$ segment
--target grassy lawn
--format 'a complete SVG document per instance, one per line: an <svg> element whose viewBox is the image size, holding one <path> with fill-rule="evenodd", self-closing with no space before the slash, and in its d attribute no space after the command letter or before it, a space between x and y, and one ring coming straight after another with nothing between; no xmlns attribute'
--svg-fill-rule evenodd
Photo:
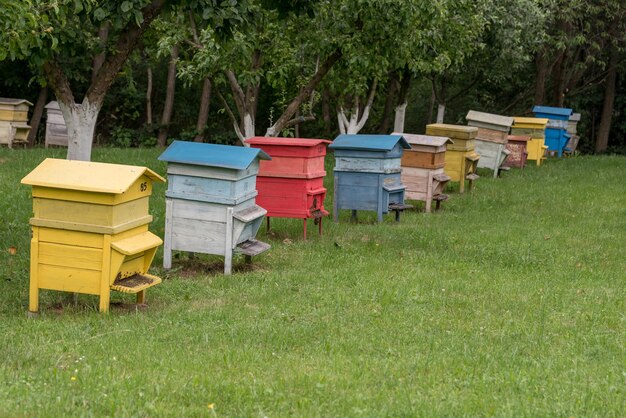
<svg viewBox="0 0 626 418"><path fill-rule="evenodd" d="M76 304L69 294L41 291L41 315L27 319L30 189L18 181L47 156L64 157L64 150L0 150L0 353L0 416L339 416L626 416L626 157L580 157L548 161L544 166L512 171L495 180L485 170L472 195L454 194L439 213L406 212L397 224L390 213L383 224L375 224L375 213L359 213L359 224L349 224L349 211L342 212L340 223L325 222L325 235L319 238L311 225L309 241L301 241L301 221L274 219L271 235L262 230L258 237L274 247L254 261L253 270L244 268L243 259L236 259L235 275L223 277L221 259L204 255L191 261L182 253L169 273L161 270L162 252L157 254L152 271L165 281L148 292L148 309L134 310L131 296L113 294L110 315L98 314L96 297L80 296ZM95 149L93 160L145 165L164 175L165 165L155 160L160 150ZM152 231L163 237L165 185L156 185L151 201ZM332 191L332 174L327 175L326 187Z"/></svg>

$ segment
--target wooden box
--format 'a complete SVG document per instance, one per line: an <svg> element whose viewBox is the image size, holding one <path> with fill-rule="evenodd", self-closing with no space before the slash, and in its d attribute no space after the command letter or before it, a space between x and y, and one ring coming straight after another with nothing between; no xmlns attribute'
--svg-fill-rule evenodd
<svg viewBox="0 0 626 418"><path fill-rule="evenodd" d="M338 221L340 209L352 209L352 216L355 220L357 210L365 210L376 211L378 222L382 221L383 214L387 213L391 210L396 212L396 221L399 221L399 212L411 206L404 204L404 194L405 188L401 181L401 159L404 149L410 149L408 142L400 135L339 135L328 147L334 151L336 164L334 171L334 220Z"/></svg>
<svg viewBox="0 0 626 418"><path fill-rule="evenodd" d="M326 173L324 169L324 160L326 153L326 145L331 141L319 139L256 137L245 140L251 147L261 149L273 159L266 161L261 161L257 181L258 196L257 203L267 210L268 229L271 217L296 218L303 219L303 233L306 240L307 218L314 218L322 234L322 218L328 214L324 207L324 201L327 192L323 185L323 179Z"/></svg>
<svg viewBox="0 0 626 418"><path fill-rule="evenodd" d="M164 254L163 268L170 269L172 264L172 251L177 250L225 256L224 272L229 275L232 270L232 258L235 253L243 254L249 257L260 254L271 247L267 244L256 240L255 237L267 211L256 204L255 199L257 195L256 182L260 159L271 159L268 155L260 149L180 141L174 141L158 159L167 162L168 186L166 193L166 210Z"/></svg>
<svg viewBox="0 0 626 418"><path fill-rule="evenodd" d="M445 124L430 124L426 126L426 135L442 136L450 138L453 142L447 146L445 160L445 173L449 176L451 181L460 182L460 193L465 192L465 179L469 180L469 188L472 189L474 181L480 177L476 173L477 166L480 156L475 150L475 139L478 133L478 128L469 126Z"/></svg>
<svg viewBox="0 0 626 418"><path fill-rule="evenodd" d="M567 132L572 135L576 135L577 133L577 125L579 122L581 118L581 114L579 113L573 113L569 118L567 128Z"/></svg>
<svg viewBox="0 0 626 418"><path fill-rule="evenodd" d="M153 220L148 211L149 197L152 192L152 181L165 181L159 175L144 167L77 161L46 159L22 180L23 184L32 185L33 207L34 216L30 221L32 231L30 273L30 296L29 311L38 312L39 301L38 296L39 289L45 289L99 295L100 312L108 311L111 290L137 294L137 303L145 303L145 289L161 282L160 278L147 273L157 249L162 243L160 238L148 231L148 224Z"/></svg>
<svg viewBox="0 0 626 418"><path fill-rule="evenodd" d="M567 131L569 120L572 114L572 109L555 107L541 106L533 106L533 112L537 118L547 118L548 122L546 126L545 145L548 147L547 150L557 153L560 158L562 156L570 136Z"/></svg>
<svg viewBox="0 0 626 418"><path fill-rule="evenodd" d="M0 121L17 122L28 122L28 115L29 107L33 105L29 101L21 99L4 98L0 98Z"/></svg>
<svg viewBox="0 0 626 418"><path fill-rule="evenodd" d="M408 199L425 201L425 212L430 213L433 199L436 203L436 209L439 209L441 202L446 200L448 196L444 194L445 187L450 178L444 171L446 146L453 142L447 137L407 134L398 134L403 136L411 146L411 150L405 150L402 157L402 172L401 179L406 188L404 196Z"/></svg>
<svg viewBox="0 0 626 418"><path fill-rule="evenodd" d="M508 157L504 162L504 166L509 167L524 168L528 154L527 149L527 143L531 138L530 136L516 135L510 135L506 146L510 153Z"/></svg>
<svg viewBox="0 0 626 418"><path fill-rule="evenodd" d="M511 135L527 135L532 138L527 143L527 151L528 153L527 160L535 160L538 167L545 158L545 153L547 149L545 145L545 130L549 119L546 118L518 117L514 117L514 123L511 129Z"/></svg>
<svg viewBox="0 0 626 418"><path fill-rule="evenodd" d="M45 144L46 149L49 145L68 146L68 134L66 124L57 101L52 101L45 105L47 117L46 123Z"/></svg>
<svg viewBox="0 0 626 418"><path fill-rule="evenodd" d="M15 145L24 145L28 143L28 135L31 129L25 122L16 122L0 121L0 144L4 144L11 148Z"/></svg>
<svg viewBox="0 0 626 418"><path fill-rule="evenodd" d="M571 135L567 133L565 129L559 128L546 128L545 144L547 147L548 152L554 152L559 156L557 157L562 157L568 143L571 137Z"/></svg>
<svg viewBox="0 0 626 418"><path fill-rule="evenodd" d="M466 117L469 126L474 126L478 128L476 140L476 151L480 156L477 167L492 169L494 173L494 178L498 176L500 169L510 152L506 148L507 139L511 126L513 123L513 118L499 115L474 111L470 110Z"/></svg>

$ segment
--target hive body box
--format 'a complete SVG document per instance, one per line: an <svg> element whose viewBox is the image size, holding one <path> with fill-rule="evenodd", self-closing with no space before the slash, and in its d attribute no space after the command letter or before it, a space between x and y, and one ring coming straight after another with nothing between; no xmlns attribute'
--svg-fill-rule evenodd
<svg viewBox="0 0 626 418"><path fill-rule="evenodd" d="M453 142L447 146L445 158L445 173L449 176L451 181L455 181L460 182L460 193L463 193L465 189L465 179L469 180L469 185L470 191L473 187L473 182L480 177L475 173L480 156L475 150L475 139L478 133L478 128L468 126L445 124L431 124L426 126L426 134L429 135L449 137Z"/></svg>
<svg viewBox="0 0 626 418"><path fill-rule="evenodd" d="M567 133L571 136L565 148L565 153L571 154L575 152L580 138L577 132L577 125L581 117L581 113L573 113L570 117L568 122Z"/></svg>
<svg viewBox="0 0 626 418"><path fill-rule="evenodd" d="M327 190L323 186L323 180L326 173L324 169L324 158L326 154L326 145L331 141L319 139L256 137L245 140L251 147L261 149L273 159L268 161L261 161L257 181L258 196L256 200L259 205L267 210L268 229L271 217L296 218L303 219L303 233L306 240L307 218L314 218L319 227L319 233L322 234L322 217L329 214L324 208L324 202Z"/></svg>
<svg viewBox="0 0 626 418"><path fill-rule="evenodd" d="M0 144L6 144L10 149L15 144L26 144L28 135L31 128L27 123L28 119L28 114L29 106L33 105L28 100L4 98L0 98Z"/></svg>
<svg viewBox="0 0 626 418"><path fill-rule="evenodd" d="M510 153L506 146L511 125L513 124L513 118L504 116L474 111L470 110L466 117L469 126L473 126L478 128L478 132L476 138L476 151L480 156L477 166L483 168L487 168L493 170L493 176L497 177L504 162Z"/></svg>
<svg viewBox="0 0 626 418"><path fill-rule="evenodd" d="M528 153L527 150L527 144L531 137L530 136L516 135L508 135L507 149L511 152L504 163L505 166L509 167L524 168L526 163Z"/></svg>
<svg viewBox="0 0 626 418"><path fill-rule="evenodd" d="M46 159L22 180L23 184L32 185L34 215L30 222L32 230L30 270L30 297L29 310L36 313L39 303L38 294L40 289L45 289L99 295L100 299L99 307L101 312L108 311L111 289L126 293L136 293L138 303L144 303L145 289L161 282L161 278L147 274L156 251L162 240L147 230L152 218L148 211L149 197L152 192L152 182L165 180L146 167L50 159Z"/></svg>
<svg viewBox="0 0 626 418"><path fill-rule="evenodd" d="M352 209L352 218L356 219L356 211L361 210L376 211L378 222L382 221L383 215L391 210L396 212L396 221L399 221L399 212L411 206L404 204L405 187L401 180L401 159L404 149L411 149L409 145L402 135L340 135L328 146L335 152L333 217L337 223L340 209Z"/></svg>
<svg viewBox="0 0 626 418"><path fill-rule="evenodd" d="M570 117L572 114L572 109L567 108L563 108L543 106L535 106L533 109L535 116L539 118L547 118L548 122L546 127L545 138L545 144L548 148L548 151L552 151L557 153L558 157L562 157L563 153L571 135L567 133L568 122Z"/></svg>
<svg viewBox="0 0 626 418"><path fill-rule="evenodd" d="M167 162L168 188L166 192L166 208L164 258L163 264L166 269L171 268L172 258L172 251L177 250L225 256L224 274L231 274L233 253L240 253L250 257L262 253L271 247L267 244L254 239L267 211L254 203L257 195L256 180L260 159L271 159L262 150L250 148L180 141L174 141L158 159Z"/></svg>
<svg viewBox="0 0 626 418"><path fill-rule="evenodd" d="M545 128L549 119L542 118L514 117L514 123L511 129L511 134L518 136L530 136L531 138L527 143L527 160L535 160L538 167L545 158L545 153L547 149L545 145Z"/></svg>
<svg viewBox="0 0 626 418"><path fill-rule="evenodd" d="M436 209L439 209L441 202L449 198L444 193L446 184L451 178L444 172L446 145L453 143L448 137L394 133L394 135L402 135L411 146L411 150L404 150L401 161L402 171L401 179L406 188L404 196L408 199L425 201L425 212L431 212L432 201L436 200Z"/></svg>
<svg viewBox="0 0 626 418"><path fill-rule="evenodd" d="M68 137L67 128L62 114L57 101L51 101L45 106L47 115L45 139L45 146L47 149L49 145L68 146Z"/></svg>

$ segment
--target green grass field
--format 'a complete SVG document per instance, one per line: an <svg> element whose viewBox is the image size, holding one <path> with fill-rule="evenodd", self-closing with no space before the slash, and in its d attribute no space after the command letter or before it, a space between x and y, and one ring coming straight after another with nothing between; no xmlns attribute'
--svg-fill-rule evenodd
<svg viewBox="0 0 626 418"><path fill-rule="evenodd" d="M255 261L251 271L237 258L233 276L223 277L221 259L204 255L192 260L182 253L169 273L161 270L162 254L158 253L151 271L164 277L163 283L148 291L148 308L135 310L132 296L113 294L110 314L98 314L96 297L81 295L76 304L71 295L42 290L40 316L27 318L30 190L18 182L46 156L64 157L65 150L0 150L0 416L301 416L305 417L354 416L626 416L626 157L574 157L509 172L494 180L486 170L472 194L454 194L439 213L406 212L397 224L390 213L383 224L375 224L375 213L360 213L359 224L349 224L349 211L342 212L340 223L325 222L325 236L318 237L311 225L309 241L303 242L300 221L275 219L269 236L263 228L258 237L274 247ZM95 149L93 160L145 165L164 175L165 165L155 159L161 150ZM151 199L152 231L163 237L165 186L158 185ZM331 174L325 186L332 191Z"/></svg>

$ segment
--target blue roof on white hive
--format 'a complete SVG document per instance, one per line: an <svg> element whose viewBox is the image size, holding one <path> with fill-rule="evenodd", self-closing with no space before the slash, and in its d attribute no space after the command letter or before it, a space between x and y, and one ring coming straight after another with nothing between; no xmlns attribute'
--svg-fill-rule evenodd
<svg viewBox="0 0 626 418"><path fill-rule="evenodd" d="M260 149L244 147L192 142L182 141L175 141L159 156L159 160L168 162L195 165L218 167L239 170L245 169L256 159L270 160L272 158Z"/></svg>
<svg viewBox="0 0 626 418"><path fill-rule="evenodd" d="M573 110L569 108L554 107L544 106L534 106L533 111L535 114L565 116L569 117L573 112Z"/></svg>
<svg viewBox="0 0 626 418"><path fill-rule="evenodd" d="M370 135L348 134L341 134L328 147L332 149L348 149L370 151L391 151L399 141L404 150L412 148L402 135Z"/></svg>

